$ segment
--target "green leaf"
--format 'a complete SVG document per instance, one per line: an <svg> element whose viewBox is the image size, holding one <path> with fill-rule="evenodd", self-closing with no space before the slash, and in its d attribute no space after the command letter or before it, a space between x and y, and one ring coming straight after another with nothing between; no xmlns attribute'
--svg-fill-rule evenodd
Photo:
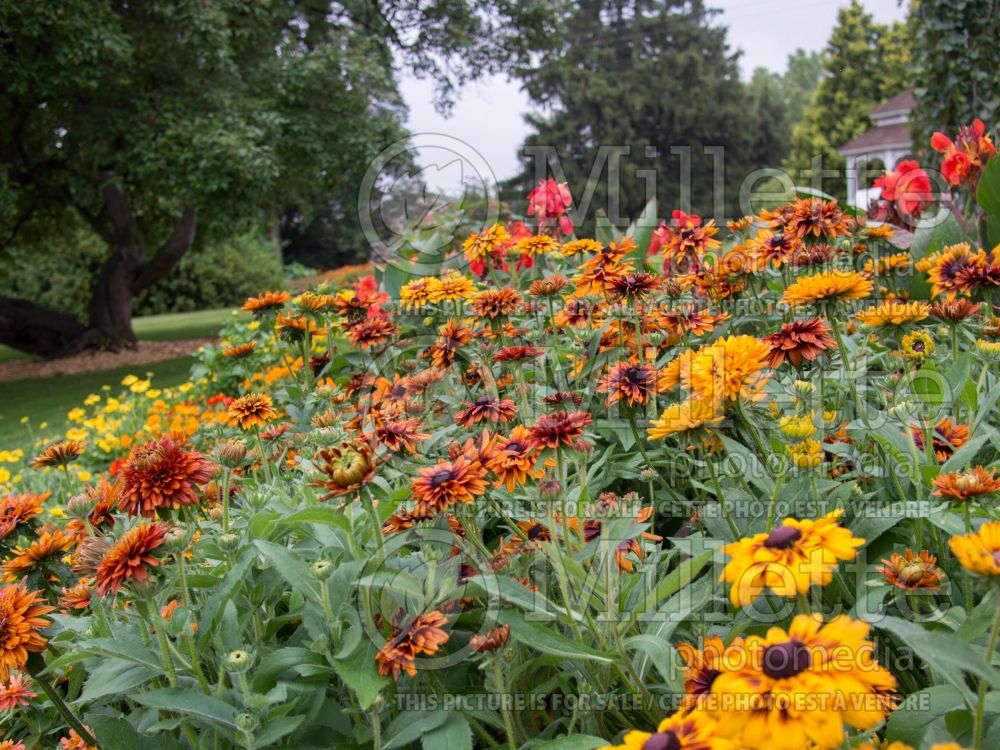
<svg viewBox="0 0 1000 750"><path fill-rule="evenodd" d="M362 709L366 710L371 706L379 692L390 683L389 677L379 675L375 658L376 650L373 644L368 643L363 647L358 649L351 655L342 659L335 659L332 665L344 684L354 692Z"/></svg>
<svg viewBox="0 0 1000 750"><path fill-rule="evenodd" d="M473 745L471 728L465 717L460 714L451 714L442 725L424 734L421 738L422 750L472 750Z"/></svg>
<svg viewBox="0 0 1000 750"><path fill-rule="evenodd" d="M1000 156L994 155L987 163L981 175L976 194L977 203L986 212L990 214L1000 214Z"/></svg>
<svg viewBox="0 0 1000 750"><path fill-rule="evenodd" d="M162 667L153 667L117 659L109 659L98 663L89 673L80 698L83 703L90 703L103 696L118 694L127 694L134 688L152 680L163 673Z"/></svg>
<svg viewBox="0 0 1000 750"><path fill-rule="evenodd" d="M255 553L253 549L248 549L243 552L229 571L214 590L202 609L202 614L198 629L199 636L198 641L200 647L204 647L212 637L224 607L232 595L235 588L243 582L246 572L254 558Z"/></svg>
<svg viewBox="0 0 1000 750"><path fill-rule="evenodd" d="M705 550L697 555L684 560L673 570L667 575L660 579L653 591L649 593L645 599L633 607L626 622L620 627L620 632L625 633L636 621L640 615L650 615L656 611L661 603L692 582L705 566L710 563L714 554L714 550Z"/></svg>
<svg viewBox="0 0 1000 750"><path fill-rule="evenodd" d="M673 648L669 641L652 635L635 635L624 640L624 645L628 651L642 651L655 666L666 683L675 683L678 672L678 668L673 652ZM639 676L644 676L641 671Z"/></svg>
<svg viewBox="0 0 1000 750"><path fill-rule="evenodd" d="M611 653L599 651L583 643L578 642L560 634L553 627L526 621L522 613L512 610L502 610L499 617L500 622L511 626L511 636L516 640L540 652L570 659L586 659L606 663L612 663L616 657Z"/></svg>
<svg viewBox="0 0 1000 750"><path fill-rule="evenodd" d="M232 729L237 728L235 721L236 708L215 697L185 688L175 687L157 689L141 693L135 693L130 696L131 700L148 707L174 712L185 716L196 717Z"/></svg>
<svg viewBox="0 0 1000 750"><path fill-rule="evenodd" d="M905 743L914 747L919 747L929 725L942 718L946 713L964 706L963 696L951 685L936 685L908 696L903 702L889 717L887 727L888 740Z"/></svg>
<svg viewBox="0 0 1000 750"><path fill-rule="evenodd" d="M266 655L253 672L253 691L259 693L266 693L274 687L280 675L285 672L298 670L301 675L299 668L306 667L312 673L316 673L316 667L326 666L326 660L319 654L308 649L299 647L286 647Z"/></svg>
<svg viewBox="0 0 1000 750"><path fill-rule="evenodd" d="M534 741L528 744L532 747L544 748L544 750L593 750L599 747L608 745L608 741L591 735L579 734L565 735L552 740Z"/></svg>
<svg viewBox="0 0 1000 750"><path fill-rule="evenodd" d="M258 539L253 542L261 552L268 558L279 573L292 588L310 596L314 600L318 600L318 594L313 586L308 583L315 580L311 570L299 555L286 547L263 540Z"/></svg>
<svg viewBox="0 0 1000 750"><path fill-rule="evenodd" d="M439 727L448 721L451 714L443 710L427 711L408 711L399 715L386 729L384 739L383 750L389 750L404 746L421 738L427 733Z"/></svg>
<svg viewBox="0 0 1000 750"><path fill-rule="evenodd" d="M935 216L923 216L918 223L910 247L910 252L914 262L942 249L946 246L964 241L965 237L960 224L951 211L941 207ZM930 287L924 273L915 273L912 278L910 292L912 299L930 300Z"/></svg>
<svg viewBox="0 0 1000 750"><path fill-rule="evenodd" d="M626 236L631 237L635 242L635 249L627 256L634 261L637 270L641 270L645 265L647 251L651 243L654 232L658 225L657 212L658 208L655 196L645 206L637 219L631 224L626 232Z"/></svg>
<svg viewBox="0 0 1000 750"><path fill-rule="evenodd" d="M163 734L152 736L141 734L124 718L116 718L99 714L89 714L86 718L86 722L92 729L100 747L107 748L142 748L146 750L181 750L182 746L175 739Z"/></svg>

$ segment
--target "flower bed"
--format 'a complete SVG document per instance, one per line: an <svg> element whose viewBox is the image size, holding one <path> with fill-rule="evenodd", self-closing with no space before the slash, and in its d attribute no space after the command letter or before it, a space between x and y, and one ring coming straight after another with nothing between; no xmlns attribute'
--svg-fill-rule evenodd
<svg viewBox="0 0 1000 750"><path fill-rule="evenodd" d="M1000 672L994 664L1000 621L1000 525L996 517L1000 335L993 297L1000 271L1000 252L976 248L1000 223L1000 166L981 127L952 140L935 137L966 210L935 203L915 164L885 177L879 215L898 224L871 223L824 198L809 197L720 226L686 212L593 239L575 237L568 189L548 180L529 196L529 222L503 222L454 239L432 275L413 278L393 265L341 289L262 293L245 304L254 320L228 324L218 347L203 347L189 383L168 391L134 375L72 410L67 435L0 453L2 569L7 581L0 593L0 718L9 748L134 748L446 748L551 746L563 750L618 746L635 750L830 750L847 747L935 750L1000 747Z"/></svg>

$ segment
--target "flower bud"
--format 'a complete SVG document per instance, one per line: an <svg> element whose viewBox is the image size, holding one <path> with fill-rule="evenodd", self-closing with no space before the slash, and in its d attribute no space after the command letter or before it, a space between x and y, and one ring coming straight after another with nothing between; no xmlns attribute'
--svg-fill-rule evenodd
<svg viewBox="0 0 1000 750"><path fill-rule="evenodd" d="M189 544L189 531L182 526L173 526L167 530L164 539L164 547L166 551L173 553L180 553L186 550Z"/></svg>
<svg viewBox="0 0 1000 750"><path fill-rule="evenodd" d="M78 494L69 500L66 506L66 512L72 518L83 519L88 517L92 511L94 506L93 499L84 494Z"/></svg>
<svg viewBox="0 0 1000 750"><path fill-rule="evenodd" d="M311 564L312 571L318 580L323 581L327 580L333 572L333 566L331 562L327 560L317 560Z"/></svg>
<svg viewBox="0 0 1000 750"><path fill-rule="evenodd" d="M226 666L228 670L235 672L241 672L245 671L250 667L252 660L250 653L239 648L228 653L226 659Z"/></svg>
<svg viewBox="0 0 1000 750"><path fill-rule="evenodd" d="M257 717L253 714L249 712L242 712L237 714L235 718L237 726L241 731L249 732L257 728L259 723Z"/></svg>
<svg viewBox="0 0 1000 750"><path fill-rule="evenodd" d="M246 462L248 447L242 440L236 439L231 439L222 444L218 449L217 453L219 463L226 467L231 469L240 467Z"/></svg>
<svg viewBox="0 0 1000 750"><path fill-rule="evenodd" d="M801 380L795 380L793 385L794 385L795 392L800 399L809 399L815 392L815 385L809 381Z"/></svg>
<svg viewBox="0 0 1000 750"><path fill-rule="evenodd" d="M223 551L230 552L234 551L240 546L240 539L235 533L224 533L218 537L218 545Z"/></svg>

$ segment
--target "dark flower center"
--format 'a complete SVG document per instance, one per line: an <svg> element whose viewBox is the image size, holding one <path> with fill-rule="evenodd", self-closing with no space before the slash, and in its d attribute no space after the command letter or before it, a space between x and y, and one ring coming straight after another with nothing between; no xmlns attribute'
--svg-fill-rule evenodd
<svg viewBox="0 0 1000 750"><path fill-rule="evenodd" d="M474 405L478 407L482 407L490 405L494 400L491 396L482 396L475 401Z"/></svg>
<svg viewBox="0 0 1000 750"><path fill-rule="evenodd" d="M510 441L504 446L504 450L519 453L523 453L526 448L522 443L514 441Z"/></svg>
<svg viewBox="0 0 1000 750"><path fill-rule="evenodd" d="M997 550L993 552L993 560L995 565L1000 566L1000 550Z"/></svg>
<svg viewBox="0 0 1000 750"><path fill-rule="evenodd" d="M535 540L542 536L544 529L541 523L537 523L528 530L527 534L528 540Z"/></svg>
<svg viewBox="0 0 1000 750"><path fill-rule="evenodd" d="M440 469L430 476L430 486L433 488L437 488L450 481L454 478L454 472L450 469Z"/></svg>
<svg viewBox="0 0 1000 750"><path fill-rule="evenodd" d="M705 669L693 679L694 684L693 693L700 695L709 693L714 682L721 672L715 669Z"/></svg>
<svg viewBox="0 0 1000 750"><path fill-rule="evenodd" d="M797 528L785 525L782 525L777 527L772 531L764 542L765 547L773 549L788 549L802 536L802 532Z"/></svg>
<svg viewBox="0 0 1000 750"><path fill-rule="evenodd" d="M919 352L923 352L925 349L925 345L923 341L914 342L912 347L914 351Z"/></svg>
<svg viewBox="0 0 1000 750"><path fill-rule="evenodd" d="M769 647L765 650L763 660L763 672L773 679L783 679L792 677L806 670L810 665L810 655L807 646L800 641L792 640L791 641Z"/></svg>
<svg viewBox="0 0 1000 750"><path fill-rule="evenodd" d="M668 731L662 732L658 732L649 737L642 746L642 750L681 750L681 743L676 734L672 731Z"/></svg>

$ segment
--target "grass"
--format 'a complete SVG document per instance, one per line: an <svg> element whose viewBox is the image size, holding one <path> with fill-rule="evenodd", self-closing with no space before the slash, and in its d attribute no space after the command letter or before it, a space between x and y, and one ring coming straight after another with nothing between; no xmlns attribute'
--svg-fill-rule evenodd
<svg viewBox="0 0 1000 750"><path fill-rule="evenodd" d="M139 340L154 341L169 341L213 336L224 322L230 319L233 310L227 308L193 312L175 313L138 317L134 319L133 324ZM0 344L0 361L5 361L28 358L30 356Z"/></svg>
<svg viewBox="0 0 1000 750"><path fill-rule="evenodd" d="M38 426L46 421L49 425L42 433L54 438L63 434L67 425L66 413L71 409L82 404L89 393L100 393L102 385L112 385L112 393L117 393L121 379L131 373L142 376L146 372L152 373L154 387L160 388L178 385L186 380L195 358L189 356L142 365L131 365L109 370L68 375L57 375L40 382L36 379L23 379L0 384L0 449L22 446L27 449L30 440L28 431L20 422L21 417L29 415L33 431L39 435Z"/></svg>

